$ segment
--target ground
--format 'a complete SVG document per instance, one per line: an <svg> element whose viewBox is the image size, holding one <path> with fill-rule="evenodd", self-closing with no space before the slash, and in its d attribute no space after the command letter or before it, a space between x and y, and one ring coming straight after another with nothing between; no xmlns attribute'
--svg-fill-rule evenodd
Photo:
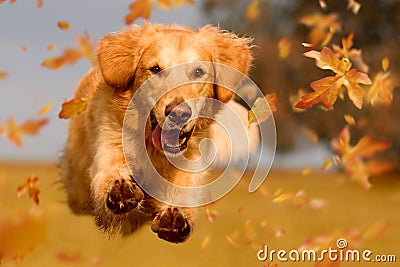
<svg viewBox="0 0 400 267"><path fill-rule="evenodd" d="M269 249L284 249L288 251L298 248L304 244L317 245L321 242L335 241L340 237L346 238L350 247L361 250L370 249L375 254L396 254L398 262L400 258L398 249L400 233L400 216L398 212L400 201L400 175L391 175L372 178L373 187L368 191L359 188L348 180L343 174L319 172L303 175L299 172L273 170L259 191L251 194L247 192L248 180L244 179L233 191L213 205L199 209L199 221L193 236L184 244L171 244L157 238L147 226L130 236L111 238L97 229L91 217L73 215L65 203L66 196L58 179L58 173L54 164L44 164L2 163L0 167L0 240L0 248L7 246L8 251L4 254L0 266L262 266L267 265L269 261L262 262L257 259L257 252L266 244ZM26 194L17 197L17 187L24 182L29 175L37 175L41 180L37 186L40 190L38 206ZM397 266L396 263L375 263L341 263L340 266ZM33 248L17 259L10 259L10 255L28 246L32 243ZM276 266L313 266L313 263L297 263L281 262L275 259Z"/></svg>

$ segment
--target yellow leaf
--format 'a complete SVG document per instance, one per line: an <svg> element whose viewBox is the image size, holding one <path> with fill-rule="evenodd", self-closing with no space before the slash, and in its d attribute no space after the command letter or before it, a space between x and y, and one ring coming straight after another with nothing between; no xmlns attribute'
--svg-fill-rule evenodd
<svg viewBox="0 0 400 267"><path fill-rule="evenodd" d="M210 235L207 235L203 240L201 243L201 249L205 249L208 245L209 241L211 237Z"/></svg>
<svg viewBox="0 0 400 267"><path fill-rule="evenodd" d="M328 170L332 165L332 161L328 159L324 160L322 167L322 170Z"/></svg>
<svg viewBox="0 0 400 267"><path fill-rule="evenodd" d="M276 104L277 106L277 97L275 93L271 93L266 95L262 97L257 98L253 105L253 107L248 112L248 126L249 128L252 123L260 123L265 121L268 120L272 113L276 111L277 109Z"/></svg>
<svg viewBox="0 0 400 267"><path fill-rule="evenodd" d="M385 57L384 57L381 62L382 67L383 71L386 71L384 72L388 71L390 63L390 62L389 58Z"/></svg>
<svg viewBox="0 0 400 267"><path fill-rule="evenodd" d="M291 43L286 37L282 37L279 41L278 43L279 57L279 58L283 59L287 58L290 54L291 50Z"/></svg>
<svg viewBox="0 0 400 267"><path fill-rule="evenodd" d="M347 124L351 125L355 125L355 118L352 116L348 114L346 114L345 113L344 118Z"/></svg>
<svg viewBox="0 0 400 267"><path fill-rule="evenodd" d="M252 0L250 4L247 7L246 12L246 16L247 20L252 21L254 21L258 19L260 14L259 0Z"/></svg>
<svg viewBox="0 0 400 267"><path fill-rule="evenodd" d="M66 21L58 21L57 24L58 28L62 30L68 30L70 28L70 24Z"/></svg>
<svg viewBox="0 0 400 267"><path fill-rule="evenodd" d="M84 98L74 98L69 101L64 101L63 105L62 103L62 108L58 115L60 119L65 119L74 118L86 110L88 100Z"/></svg>
<svg viewBox="0 0 400 267"><path fill-rule="evenodd" d="M165 10L169 11L170 9L171 11L172 5L172 0L157 0L157 2L158 6Z"/></svg>
<svg viewBox="0 0 400 267"><path fill-rule="evenodd" d="M51 104L48 104L39 110L38 115L44 115L53 107L53 103L49 103Z"/></svg>

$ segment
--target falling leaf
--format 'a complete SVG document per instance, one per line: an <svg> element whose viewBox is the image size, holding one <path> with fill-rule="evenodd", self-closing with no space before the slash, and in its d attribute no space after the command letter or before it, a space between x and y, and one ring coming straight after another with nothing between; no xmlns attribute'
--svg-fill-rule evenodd
<svg viewBox="0 0 400 267"><path fill-rule="evenodd" d="M354 34L350 33L346 38L342 38L342 48L337 45L333 44L332 47L336 54L339 58L346 58L350 59L352 63L356 66L356 68L362 72L367 73L368 73L369 69L368 65L364 63L362 56L362 51L359 49L352 48L353 46L353 42Z"/></svg>
<svg viewBox="0 0 400 267"><path fill-rule="evenodd" d="M312 28L308 36L311 44L314 46L322 46L325 44L329 43L331 38L332 38L334 33L341 31L342 26L340 22L336 13L326 14L328 15L317 13L312 15L307 15L303 17L299 20L300 23Z"/></svg>
<svg viewBox="0 0 400 267"><path fill-rule="evenodd" d="M347 124L351 125L355 125L356 121L355 123L355 119L352 115L346 114L344 116L344 120L345 120Z"/></svg>
<svg viewBox="0 0 400 267"><path fill-rule="evenodd" d="M229 244L230 243L234 248L238 249L239 247L239 245L237 243L231 236L227 235L226 234L226 238Z"/></svg>
<svg viewBox="0 0 400 267"><path fill-rule="evenodd" d="M315 199L311 199L309 202L310 207L315 210L319 210L326 206L325 200L321 199L319 199L313 198Z"/></svg>
<svg viewBox="0 0 400 267"><path fill-rule="evenodd" d="M389 170L394 166L390 163L384 163L371 159L376 154L386 150L392 145L388 142L382 141L374 141L371 137L367 135L363 137L353 146L350 145L351 134L350 136L349 126L346 126L335 139L331 140L331 148L338 154L340 161L339 161L350 178L359 184L362 188L366 189L370 188L369 177L378 173ZM367 159L370 159L368 162Z"/></svg>
<svg viewBox="0 0 400 267"><path fill-rule="evenodd" d="M203 240L201 243L201 249L205 249L208 245L209 242L211 238L211 235L207 235Z"/></svg>
<svg viewBox="0 0 400 267"><path fill-rule="evenodd" d="M259 0L252 0L248 6L247 5L246 12L246 16L247 20L252 21L254 21L258 19L260 15L260 11Z"/></svg>
<svg viewBox="0 0 400 267"><path fill-rule="evenodd" d="M285 229L281 228L279 230L278 228L275 232L275 237L278 238L283 236L283 234L284 236L286 232Z"/></svg>
<svg viewBox="0 0 400 267"><path fill-rule="evenodd" d="M372 106L379 104L391 105L393 98L393 90L394 88L391 83L390 72L378 72L376 76L374 78L373 83L371 87L368 92L367 97Z"/></svg>
<svg viewBox="0 0 400 267"><path fill-rule="evenodd" d="M58 28L62 30L67 30L71 27L70 26L69 22L65 21L58 21L57 24Z"/></svg>
<svg viewBox="0 0 400 267"><path fill-rule="evenodd" d="M290 54L291 50L291 42L286 37L282 37L279 41L278 44L279 58L282 59L283 59L287 58Z"/></svg>
<svg viewBox="0 0 400 267"><path fill-rule="evenodd" d="M323 10L326 10L327 9L327 5L325 1L324 0L320 0L318 1L320 6Z"/></svg>
<svg viewBox="0 0 400 267"><path fill-rule="evenodd" d="M257 98L252 107L248 112L248 126L249 128L252 123L260 123L265 121L269 119L269 118L273 112L276 112L277 108L277 97L275 93L271 93L266 95L262 97Z"/></svg>
<svg viewBox="0 0 400 267"><path fill-rule="evenodd" d="M367 74L359 72L355 69L351 69L351 62L346 58L339 59L331 49L325 47L319 52L314 50L304 53L306 57L314 58L318 67L322 69L329 69L337 74L334 76L329 76L316 81L312 82L310 86L314 91L303 96L301 100L294 106L297 108L309 108L318 103L322 103L327 108L332 108L337 99L340 94L340 89L344 86L347 88L348 96L357 108L361 109L362 107L363 98L366 94L363 88L358 84L370 84L372 83Z"/></svg>
<svg viewBox="0 0 400 267"><path fill-rule="evenodd" d="M29 211L25 211L13 217L8 218L0 223L0 260L2 255L2 257L12 259L20 259L30 252L38 245L45 242L46 234L46 223L41 212L36 209L30 209Z"/></svg>
<svg viewBox="0 0 400 267"><path fill-rule="evenodd" d="M351 10L353 14L357 15L361 7L361 4L358 2L354 0L348 0L348 2L347 9Z"/></svg>
<svg viewBox="0 0 400 267"><path fill-rule="evenodd" d="M36 7L39 9L43 7L43 0L37 0L36 3Z"/></svg>
<svg viewBox="0 0 400 267"><path fill-rule="evenodd" d="M77 48L69 48L65 49L62 55L48 58L41 63L42 66L50 69L55 70L60 68L66 64L73 64L82 58L87 58L93 65L95 61L95 55L92 41L86 32L83 36L79 36L76 38Z"/></svg>
<svg viewBox="0 0 400 267"><path fill-rule="evenodd" d="M129 6L130 12L125 18L125 22L126 24L130 24L134 22L137 18L141 17L145 19L149 19L151 14L152 8L152 1L150 0L136 0L136 1L130 4Z"/></svg>
<svg viewBox="0 0 400 267"><path fill-rule="evenodd" d="M282 192L280 189L275 191L273 200L271 201L274 203L281 203L285 202L290 201L292 200L295 194L292 192Z"/></svg>
<svg viewBox="0 0 400 267"><path fill-rule="evenodd" d="M37 135L40 129L47 124L49 120L47 119L41 119L35 120L31 119L26 121L20 125L18 125L14 118L10 117L6 122L1 125L0 125L4 132L8 140L15 145L19 147L23 147L22 140L23 135Z"/></svg>
<svg viewBox="0 0 400 267"><path fill-rule="evenodd" d="M290 94L289 97L289 101L294 112L300 113L305 111L305 109L297 108L295 106L301 99L303 96L307 94L306 90L302 88L299 88L297 94Z"/></svg>
<svg viewBox="0 0 400 267"><path fill-rule="evenodd" d="M49 46L48 44L47 50L49 50L50 51L55 49L56 47L56 45L54 44L50 44Z"/></svg>
<svg viewBox="0 0 400 267"><path fill-rule="evenodd" d="M84 98L74 98L66 102L65 100L63 104L62 103L62 108L58 116L61 119L65 119L74 118L86 110L87 106L87 102L88 100Z"/></svg>
<svg viewBox="0 0 400 267"><path fill-rule="evenodd" d="M312 168L311 167L307 167L302 170L302 175L305 176L306 176L312 173Z"/></svg>
<svg viewBox="0 0 400 267"><path fill-rule="evenodd" d="M27 191L30 198L38 205L39 203L39 196L40 190L36 187L39 182L40 181L38 177L34 176L29 176L25 182L19 186L18 185L17 191L18 197L20 197Z"/></svg>
<svg viewBox="0 0 400 267"><path fill-rule="evenodd" d="M313 130L309 128L305 127L301 127L301 131L308 139L313 144L317 144L318 142L318 136L317 132L316 132Z"/></svg>
<svg viewBox="0 0 400 267"><path fill-rule="evenodd" d="M157 3L159 7L167 11L171 10L173 2L172 0L157 0Z"/></svg>
<svg viewBox="0 0 400 267"><path fill-rule="evenodd" d="M46 114L49 110L51 110L54 104L53 103L49 103L51 104L48 104L42 108L38 111L38 115L42 116Z"/></svg>
<svg viewBox="0 0 400 267"><path fill-rule="evenodd" d="M386 57L384 57L381 62L382 68L384 72L387 72L389 68L390 62L390 60Z"/></svg>
<svg viewBox="0 0 400 267"><path fill-rule="evenodd" d="M217 218L219 215L218 211L211 209L208 207L205 208L206 217L209 222L213 222L215 218Z"/></svg>
<svg viewBox="0 0 400 267"><path fill-rule="evenodd" d="M364 239L373 239L382 236L385 231L389 228L390 224L386 221L378 221L374 223L365 231L365 232L363 236Z"/></svg>
<svg viewBox="0 0 400 267"><path fill-rule="evenodd" d="M330 169L330 168L332 165L332 161L328 159L324 160L324 161L322 165L322 170L326 170Z"/></svg>
<svg viewBox="0 0 400 267"><path fill-rule="evenodd" d="M5 79L8 75L6 72L2 71L0 71L0 80L1 80Z"/></svg>
<svg viewBox="0 0 400 267"><path fill-rule="evenodd" d="M25 45L24 44L21 48L22 52L26 52L27 50L27 46Z"/></svg>
<svg viewBox="0 0 400 267"><path fill-rule="evenodd" d="M77 263L81 261L82 259L81 255L79 253L75 254L73 254L65 252L59 252L56 257L57 257L58 260L65 263Z"/></svg>

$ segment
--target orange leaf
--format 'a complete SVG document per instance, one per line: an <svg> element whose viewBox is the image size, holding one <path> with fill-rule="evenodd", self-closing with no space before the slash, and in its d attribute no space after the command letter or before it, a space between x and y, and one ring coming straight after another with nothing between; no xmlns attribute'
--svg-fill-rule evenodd
<svg viewBox="0 0 400 267"><path fill-rule="evenodd" d="M66 21L58 21L57 24L58 28L62 30L68 30L70 28L70 24Z"/></svg>
<svg viewBox="0 0 400 267"><path fill-rule="evenodd" d="M261 97L257 98L253 105L253 107L248 112L248 125L250 128L250 124L255 123L260 123L266 121L270 117L273 112L276 112L277 108L277 98L276 93L269 93L271 94L267 94L263 97Z"/></svg>
<svg viewBox="0 0 400 267"><path fill-rule="evenodd" d="M66 64L73 64L80 59L86 57L93 65L95 61L95 55L92 41L86 32L83 36L79 36L76 38L77 48L69 48L65 49L62 55L48 58L41 63L42 66L50 69L55 70L60 68Z"/></svg>
<svg viewBox="0 0 400 267"><path fill-rule="evenodd" d="M53 106L53 103L49 103L51 104L48 104L39 110L38 115L42 115L41 116L46 114Z"/></svg>
<svg viewBox="0 0 400 267"><path fill-rule="evenodd" d="M258 19L260 14L259 0L252 0L248 6L247 5L246 12L246 16L247 20L252 21L254 21Z"/></svg>
<svg viewBox="0 0 400 267"><path fill-rule="evenodd" d="M319 68L324 69L328 69L333 71L337 74L342 75L351 68L351 64L345 57L341 60L338 58L332 50L326 47L325 47L319 52L314 50L304 53L304 56L308 57L313 58L316 60L316 64Z"/></svg>
<svg viewBox="0 0 400 267"><path fill-rule="evenodd" d="M386 57L384 57L381 62L382 67L383 71L386 71L384 72L388 71L389 66L390 64L390 60Z"/></svg>
<svg viewBox="0 0 400 267"><path fill-rule="evenodd" d="M136 1L130 4L129 6L130 12L125 18L125 22L126 24L130 24L134 22L137 18L142 17L145 19L149 19L152 11L152 1L150 0L136 0Z"/></svg>
<svg viewBox="0 0 400 267"><path fill-rule="evenodd" d="M388 72L382 73L384 72L379 72L375 77L372 85L369 91L367 96L371 104L371 105L380 104L391 105L393 98L393 89L395 89L391 86L391 82L390 73Z"/></svg>
<svg viewBox="0 0 400 267"><path fill-rule="evenodd" d="M48 44L47 50L49 50L50 51L55 49L56 47L56 45L54 44L50 44L49 46Z"/></svg>
<svg viewBox="0 0 400 267"><path fill-rule="evenodd" d="M311 15L307 15L303 17L299 20L300 23L312 28L309 34L309 39L311 44L315 46L319 46L325 43L325 44L329 43L330 39L332 38L333 34L340 31L342 26L338 18L337 14L333 13L325 15L318 13Z"/></svg>
<svg viewBox="0 0 400 267"><path fill-rule="evenodd" d="M36 135L40 129L48 123L48 119L31 120L27 120L27 121L20 125L18 125L13 117L10 117L1 127L5 133L8 140L15 145L19 147L22 147L22 139L23 135Z"/></svg>
<svg viewBox="0 0 400 267"><path fill-rule="evenodd" d="M74 98L69 101L64 101L63 105L62 103L62 108L58 116L61 119L65 119L74 118L86 110L87 106L87 99L83 98Z"/></svg>
<svg viewBox="0 0 400 267"><path fill-rule="evenodd" d="M36 3L36 7L39 9L43 7L43 0L37 0Z"/></svg>
<svg viewBox="0 0 400 267"><path fill-rule="evenodd" d="M282 37L279 41L278 43L279 57L279 58L283 59L287 58L290 54L291 50L291 43L286 37Z"/></svg>
<svg viewBox="0 0 400 267"><path fill-rule="evenodd" d="M2 71L0 71L0 80L1 80L5 79L8 75L6 72Z"/></svg>
<svg viewBox="0 0 400 267"><path fill-rule="evenodd" d="M344 118L347 124L351 125L355 125L355 118L352 116L348 114L346 114L345 113Z"/></svg>
<svg viewBox="0 0 400 267"><path fill-rule="evenodd" d="M17 188L17 192L19 197L21 196L28 190L29 197L38 205L39 203L39 195L40 191L36 186L39 182L39 178L35 176L29 176L26 181Z"/></svg>
<svg viewBox="0 0 400 267"><path fill-rule="evenodd" d="M172 0L157 0L157 3L159 7L163 9L168 11L171 10L173 2L172 4Z"/></svg>

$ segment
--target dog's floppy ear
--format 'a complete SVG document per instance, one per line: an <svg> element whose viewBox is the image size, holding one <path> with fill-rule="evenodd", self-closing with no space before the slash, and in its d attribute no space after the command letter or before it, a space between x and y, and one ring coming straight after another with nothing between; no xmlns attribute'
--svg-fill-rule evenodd
<svg viewBox="0 0 400 267"><path fill-rule="evenodd" d="M239 37L232 33L220 30L219 28L208 25L199 30L200 35L204 34L204 38L208 39L208 43L211 55L212 61L215 62L216 82L218 84L216 87L216 98L225 103L232 99L235 95L233 91L243 79L243 75L247 75L252 61L251 44L253 40L252 38Z"/></svg>
<svg viewBox="0 0 400 267"><path fill-rule="evenodd" d="M134 78L135 72L144 48L143 44L141 44L140 35L141 35L142 27L137 25L134 25L116 34L109 34L104 36L98 43L97 54L98 63L105 81L112 87L120 89L126 89Z"/></svg>

